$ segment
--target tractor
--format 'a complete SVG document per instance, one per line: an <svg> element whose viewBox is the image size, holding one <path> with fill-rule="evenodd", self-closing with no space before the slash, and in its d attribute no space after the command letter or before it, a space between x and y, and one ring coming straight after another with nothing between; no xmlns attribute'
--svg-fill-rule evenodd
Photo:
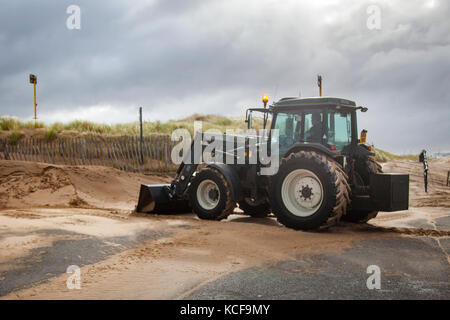
<svg viewBox="0 0 450 320"><path fill-rule="evenodd" d="M170 213L192 211L201 219L218 220L227 218L237 206L247 215L254 217L264 217L273 214L280 223L290 228L303 230L322 229L335 225L341 220L358 223L363 223L376 217L379 211L396 211L408 209L409 191L409 176L401 174L387 174L382 172L382 167L374 159L374 148L366 143L366 130L361 131L361 138L358 137L357 112L367 112L367 108L358 106L351 100L332 97L320 97L308 98L290 97L284 98L267 106L268 96L263 96L264 108L247 108L246 119L248 129L252 128L255 112L262 115L264 128L271 129L265 137L257 136L256 153L264 146L270 154L274 152L273 147L277 146L279 164L277 172L271 175L264 175L260 172L268 165L259 161L250 161L254 156L248 146L254 137L247 136L243 146L236 143L237 135L223 134L220 139L236 146L231 153L236 158L243 154L244 159L235 163L201 163L193 151L195 142L201 141L202 150L212 141L203 133L198 133L192 143L191 150L180 165L171 184L161 185L141 185L137 212Z"/></svg>

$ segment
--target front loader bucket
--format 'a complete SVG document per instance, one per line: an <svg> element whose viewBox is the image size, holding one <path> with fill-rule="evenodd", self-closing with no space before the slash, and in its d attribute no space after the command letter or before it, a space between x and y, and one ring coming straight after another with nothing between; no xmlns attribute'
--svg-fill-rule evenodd
<svg viewBox="0 0 450 320"><path fill-rule="evenodd" d="M137 212L152 213L172 213L191 212L192 210L187 200L170 199L168 195L168 191L170 186L169 184L160 184L146 185L142 184L140 190L138 202L136 209Z"/></svg>

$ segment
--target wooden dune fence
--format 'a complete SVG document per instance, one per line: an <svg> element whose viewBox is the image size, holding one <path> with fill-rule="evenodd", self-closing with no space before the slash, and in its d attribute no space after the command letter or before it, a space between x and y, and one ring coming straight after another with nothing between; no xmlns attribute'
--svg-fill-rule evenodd
<svg viewBox="0 0 450 320"><path fill-rule="evenodd" d="M174 172L178 167L171 162L171 151L175 143L171 141L169 136L157 135L143 137L142 145L139 137L130 136L118 137L96 137L58 138L50 141L44 138L23 138L14 143L6 139L0 140L0 159L9 160L29 161L68 165L86 165L107 166L130 172L149 173L165 173Z"/></svg>

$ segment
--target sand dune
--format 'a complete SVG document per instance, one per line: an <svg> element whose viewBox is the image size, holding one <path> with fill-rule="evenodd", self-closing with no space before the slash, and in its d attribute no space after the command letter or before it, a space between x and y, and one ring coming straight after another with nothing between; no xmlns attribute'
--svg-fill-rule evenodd
<svg viewBox="0 0 450 320"><path fill-rule="evenodd" d="M73 166L53 165L41 163L3 160L0 164L0 208L55 207L74 207L112 209L129 211L133 210L137 200L140 183L166 183L171 180L171 176L144 175L124 172L112 168L96 166ZM421 163L408 160L396 160L383 164L383 170L387 172L408 173L410 177L410 207L450 207L450 188L445 185L448 170L450 170L450 158L429 160L429 192L425 194L423 183L423 167Z"/></svg>
<svg viewBox="0 0 450 320"><path fill-rule="evenodd" d="M112 168L96 166L71 166L53 165L41 163L2 160L0 164L0 208L55 207L72 207L95 208L125 210L133 210L137 200L139 189L141 183L163 183L171 180L166 176L148 176L120 171Z"/></svg>

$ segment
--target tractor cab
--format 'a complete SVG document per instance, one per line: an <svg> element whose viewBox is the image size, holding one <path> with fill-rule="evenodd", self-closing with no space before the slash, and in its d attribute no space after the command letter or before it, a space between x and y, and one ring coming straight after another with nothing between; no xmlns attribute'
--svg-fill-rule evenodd
<svg viewBox="0 0 450 320"><path fill-rule="evenodd" d="M296 146L308 144L319 147L328 153L339 153L348 149L352 142L357 143L356 104L352 101L343 99L326 97L321 97L317 98L285 98L273 104L272 108L273 112L272 129L279 129L279 142L280 154L284 155Z"/></svg>
<svg viewBox="0 0 450 320"><path fill-rule="evenodd" d="M265 112L265 119L269 113L272 116L270 129L278 129L278 142L274 136L269 138L272 143L279 142L279 153L281 157L300 147L305 148L317 149L334 157L344 154L350 154L355 152L359 141L358 136L356 111L359 110L365 112L368 108L357 107L355 102L345 99L330 97L304 98L293 97L295 98L283 98L269 106L269 108L257 108L247 110L247 121L251 126L251 112L256 111ZM371 150L364 148L366 152Z"/></svg>

